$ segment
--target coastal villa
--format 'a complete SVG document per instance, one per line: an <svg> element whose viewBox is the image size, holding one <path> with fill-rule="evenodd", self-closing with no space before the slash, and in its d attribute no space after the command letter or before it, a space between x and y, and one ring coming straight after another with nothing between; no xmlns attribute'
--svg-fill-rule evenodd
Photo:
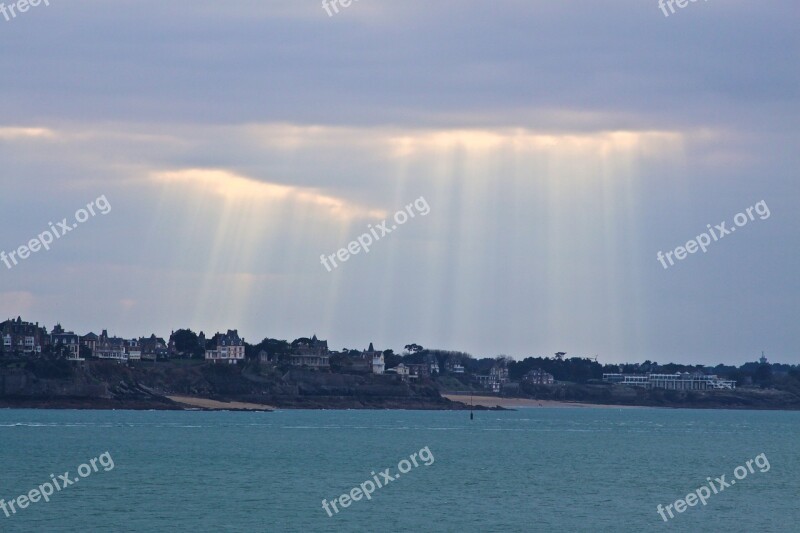
<svg viewBox="0 0 800 533"><path fill-rule="evenodd" d="M362 354L357 355L349 357L349 366L351 371L357 373L367 374L372 372L372 363L371 359L364 358Z"/></svg>
<svg viewBox="0 0 800 533"><path fill-rule="evenodd" d="M240 338L238 334L238 330L228 330L226 334L218 333L211 339L205 353L205 360L217 363L237 364L239 361L243 361L245 357L245 352L244 339Z"/></svg>
<svg viewBox="0 0 800 533"><path fill-rule="evenodd" d="M499 382L495 381L491 376L487 375L475 375L474 380L482 387L495 393L499 393L501 389Z"/></svg>
<svg viewBox="0 0 800 533"><path fill-rule="evenodd" d="M8 354L19 353L28 355L41 353L43 348L49 343L49 337L45 327L40 327L38 323L23 322L19 316L16 320L10 319L0 323L0 335L2 335L2 352Z"/></svg>
<svg viewBox="0 0 800 533"><path fill-rule="evenodd" d="M492 367L490 371L490 376L495 380L501 384L503 384L509 381L509 373L507 367L503 364L499 364Z"/></svg>
<svg viewBox="0 0 800 533"><path fill-rule="evenodd" d="M460 364L458 360L452 358L448 358L445 362L445 370L450 373L459 374L464 374L465 370L464 365Z"/></svg>
<svg viewBox="0 0 800 533"><path fill-rule="evenodd" d="M405 363L401 363L394 367L386 370L385 373L390 374L395 374L399 376L403 381L407 381L409 379L410 371L409 367L404 364Z"/></svg>
<svg viewBox="0 0 800 533"><path fill-rule="evenodd" d="M96 348L97 342L99 339L98 335L92 332L80 337L80 344L88 349L90 354L94 355Z"/></svg>
<svg viewBox="0 0 800 533"><path fill-rule="evenodd" d="M301 339L295 340L292 344L293 351L290 355L291 365L301 367L305 366L315 369L328 369L330 366L329 362L330 356L327 341L317 339L316 334L310 339Z"/></svg>
<svg viewBox="0 0 800 533"><path fill-rule="evenodd" d="M141 358L147 360L156 361L159 359L165 359L169 357L169 353L168 346L164 339L156 336L155 334L151 334L149 338L141 337L138 342L141 348Z"/></svg>
<svg viewBox="0 0 800 533"><path fill-rule="evenodd" d="M120 362L128 360L124 339L117 337L110 337L107 332L107 330L102 330L101 334L96 341L95 348L93 355L97 358L115 360Z"/></svg>
<svg viewBox="0 0 800 533"><path fill-rule="evenodd" d="M137 361L141 360L142 356L142 347L140 342L136 339L132 339L130 340L126 340L124 343L128 361Z"/></svg>
<svg viewBox="0 0 800 533"><path fill-rule="evenodd" d="M387 373L393 373L398 375L405 381L416 381L422 379L429 379L433 375L439 373L439 366L436 357L431 354L426 354L422 363L401 363L395 367L384 371Z"/></svg>
<svg viewBox="0 0 800 533"><path fill-rule="evenodd" d="M410 364L406 365L408 368L408 378L412 380L418 380L421 378L425 379L430 378L430 366L426 362L421 364Z"/></svg>
<svg viewBox="0 0 800 533"><path fill-rule="evenodd" d="M497 361L491 368L488 375L475 375L474 378L481 386L495 393L499 393L504 385L509 382L509 375L508 370L505 364Z"/></svg>
<svg viewBox="0 0 800 533"><path fill-rule="evenodd" d="M378 355L373 356L372 363L372 370L373 374L381 375L385 373L385 364L384 355L381 353Z"/></svg>
<svg viewBox="0 0 800 533"><path fill-rule="evenodd" d="M523 381L527 383L538 385L549 385L554 384L555 380L553 375L544 371L540 368L529 371L523 377Z"/></svg>
<svg viewBox="0 0 800 533"><path fill-rule="evenodd" d="M362 352L361 357L367 364L368 371L370 371L374 374L384 374L385 370L385 364L383 352L374 349L373 343L370 343L368 349Z"/></svg>
<svg viewBox="0 0 800 533"><path fill-rule="evenodd" d="M74 361L81 361L85 360L80 356L80 345L81 347L80 337L72 331L66 332L60 324L57 324L51 332L50 337L51 345L55 347L63 347L67 360Z"/></svg>
<svg viewBox="0 0 800 533"><path fill-rule="evenodd" d="M429 353L425 355L424 363L428 366L428 371L429 375L438 375L440 372L438 361L435 355Z"/></svg>
<svg viewBox="0 0 800 533"><path fill-rule="evenodd" d="M685 390L732 390L736 388L736 381L730 380L723 380L715 375L709 375L698 372L691 373L685 372L678 372L673 374L629 374L607 373L603 374L603 381L614 384L635 386L650 389Z"/></svg>

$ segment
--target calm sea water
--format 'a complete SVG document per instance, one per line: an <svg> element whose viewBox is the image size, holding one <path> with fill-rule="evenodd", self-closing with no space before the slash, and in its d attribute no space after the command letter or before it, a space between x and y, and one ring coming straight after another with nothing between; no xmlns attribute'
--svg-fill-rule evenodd
<svg viewBox="0 0 800 533"><path fill-rule="evenodd" d="M465 412L355 411L283 411L268 413L0 410L0 497L8 501L67 471L75 478L78 465L109 451L115 467L106 473L103 468L51 497L51 501L34 503L7 519L0 510L0 531L112 531L116 532L287 531L668 531L799 531L800 458L800 413L633 409L537 409L508 412L477 412L473 422ZM655 508L670 503L725 473L729 482L736 467L764 452L771 464L768 473L755 472L719 494L664 523ZM435 459L430 466L413 467L406 474L329 518L320 501L335 499L388 467L394 476L399 461L427 446Z"/></svg>

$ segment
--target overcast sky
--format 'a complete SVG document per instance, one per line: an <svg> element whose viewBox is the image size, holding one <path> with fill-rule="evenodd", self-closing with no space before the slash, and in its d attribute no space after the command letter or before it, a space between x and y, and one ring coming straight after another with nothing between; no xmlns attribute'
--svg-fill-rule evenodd
<svg viewBox="0 0 800 533"><path fill-rule="evenodd" d="M757 358L762 349L772 361L800 363L799 226L800 8L795 0L693 2L665 18L656 0L496 0L360 0L331 17L317 0L153 1L52 0L7 21L0 15L0 250L10 253L50 227L102 195L111 206L10 269L0 262L0 318L17 317L84 333L103 329L126 338L188 327L208 333L236 327L248 341L318 335L335 348L401 348L408 343L469 352L477 356L597 355L602 363L635 360L737 364ZM770 212L665 270L656 256L678 246L763 200ZM431 208L329 272L320 261L420 197Z"/></svg>

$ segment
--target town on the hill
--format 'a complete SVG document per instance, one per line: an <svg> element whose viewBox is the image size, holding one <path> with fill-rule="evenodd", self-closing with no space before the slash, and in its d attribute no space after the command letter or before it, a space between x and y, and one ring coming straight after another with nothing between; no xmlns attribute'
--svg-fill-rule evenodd
<svg viewBox="0 0 800 533"><path fill-rule="evenodd" d="M747 363L739 367L720 365L712 367L671 364L660 365L650 361L633 364L599 364L596 357L567 357L565 352L556 352L553 357L528 357L519 362L504 356L477 358L462 352L428 349L416 344L408 344L400 355L389 349L375 349L372 343L365 349L330 350L326 341L314 336L291 341L266 338L256 344L248 344L235 329L207 337L203 332L195 333L189 329L173 330L168 340L154 335L129 339L109 335L105 329L99 334L91 332L81 335L56 324L48 334L47 327L17 318L0 323L3 359L44 359L65 361L80 364L94 360L105 360L130 365L186 360L194 360L199 363L235 365L245 363L286 370L301 369L323 373L391 375L404 382L436 381L441 390L478 390L511 396L530 391L530 386L551 386L562 383L622 385L647 389L682 390L732 390L739 386L764 388L782 385L784 389L794 390L794 380L800 385L800 369L796 366L770 364L763 353L758 362Z"/></svg>

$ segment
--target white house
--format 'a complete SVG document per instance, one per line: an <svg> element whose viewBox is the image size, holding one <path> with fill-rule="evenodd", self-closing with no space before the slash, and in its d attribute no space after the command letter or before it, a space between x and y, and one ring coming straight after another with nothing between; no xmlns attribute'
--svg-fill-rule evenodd
<svg viewBox="0 0 800 533"><path fill-rule="evenodd" d="M237 330L228 330L227 334L218 333L210 340L212 348L206 348L205 360L217 363L237 364L239 361L243 361L245 357L244 339L240 338Z"/></svg>
<svg viewBox="0 0 800 533"><path fill-rule="evenodd" d="M373 356L372 361L372 372L375 374L384 374L385 370L385 365L384 356L381 352L381 354L377 354Z"/></svg>

